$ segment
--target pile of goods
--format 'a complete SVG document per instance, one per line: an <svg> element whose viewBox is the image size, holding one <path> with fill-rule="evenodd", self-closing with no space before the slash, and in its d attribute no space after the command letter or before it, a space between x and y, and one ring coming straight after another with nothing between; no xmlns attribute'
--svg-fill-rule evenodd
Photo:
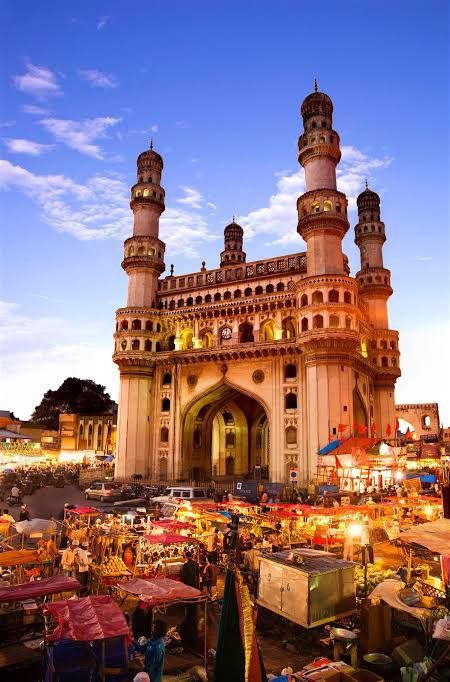
<svg viewBox="0 0 450 682"><path fill-rule="evenodd" d="M394 579L399 579L398 574L394 571L389 569L383 570L373 564L369 563L367 566L367 594L370 594L377 585L385 580ZM357 566L355 570L356 594L359 597L364 597L364 573L365 571L364 566Z"/></svg>
<svg viewBox="0 0 450 682"><path fill-rule="evenodd" d="M115 574L128 572L127 567L123 561L120 557L110 557L104 565L103 570L103 574Z"/></svg>

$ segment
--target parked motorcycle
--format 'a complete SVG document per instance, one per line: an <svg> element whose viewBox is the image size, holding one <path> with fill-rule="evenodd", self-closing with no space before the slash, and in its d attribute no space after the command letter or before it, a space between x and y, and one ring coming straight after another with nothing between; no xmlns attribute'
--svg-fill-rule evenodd
<svg viewBox="0 0 450 682"><path fill-rule="evenodd" d="M9 506L21 505L22 503L22 499L19 495L19 497L14 497L10 495L7 498L7 502Z"/></svg>

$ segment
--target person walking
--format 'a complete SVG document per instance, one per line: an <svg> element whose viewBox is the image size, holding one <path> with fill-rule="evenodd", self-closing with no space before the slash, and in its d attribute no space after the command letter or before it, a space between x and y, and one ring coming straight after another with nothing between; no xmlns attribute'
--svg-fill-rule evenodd
<svg viewBox="0 0 450 682"><path fill-rule="evenodd" d="M21 510L19 516L19 521L30 521L30 514L25 503L21 506Z"/></svg>
<svg viewBox="0 0 450 682"><path fill-rule="evenodd" d="M153 626L152 635L146 643L141 645L137 642L133 642L136 651L144 654L144 670L150 678L151 682L162 682L162 678L164 666L165 652L165 645L164 640L167 630L166 624L162 621L156 620Z"/></svg>
<svg viewBox="0 0 450 682"><path fill-rule="evenodd" d="M218 552L220 543L219 540L219 529L216 527L215 529L211 529L207 539L207 556L210 562L217 565L218 561Z"/></svg>
<svg viewBox="0 0 450 682"><path fill-rule="evenodd" d="M206 561L206 565L203 574L203 585L207 590L212 599L215 599L217 596L217 578L219 574L220 570L218 566L213 562L212 562L207 555Z"/></svg>
<svg viewBox="0 0 450 682"><path fill-rule="evenodd" d="M87 588L88 579L89 571L89 557L88 553L89 543L83 542L81 547L76 547L74 551L74 562L76 569L76 576L83 588Z"/></svg>
<svg viewBox="0 0 450 682"><path fill-rule="evenodd" d="M62 554L61 559L61 568L63 572L66 577L72 577L75 566L74 546L68 545Z"/></svg>
<svg viewBox="0 0 450 682"><path fill-rule="evenodd" d="M369 520L367 520L362 524L361 535L361 542L362 556L363 564L370 563L374 564L374 550L373 545L371 541L371 529Z"/></svg>
<svg viewBox="0 0 450 682"><path fill-rule="evenodd" d="M197 589L199 589L199 566L197 562L192 558L192 551L186 551L184 557L185 555L185 562L181 569L180 575L181 581L185 584Z"/></svg>

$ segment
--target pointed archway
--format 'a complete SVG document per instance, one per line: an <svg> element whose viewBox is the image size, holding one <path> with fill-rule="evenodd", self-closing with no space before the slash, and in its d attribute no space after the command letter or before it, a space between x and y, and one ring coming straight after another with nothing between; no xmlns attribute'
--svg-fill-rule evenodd
<svg viewBox="0 0 450 682"><path fill-rule="evenodd" d="M258 465L268 468L269 462L270 434L268 414L262 403L254 397L226 383L222 383L204 394L188 405L182 419L182 477L196 480L247 475Z"/></svg>

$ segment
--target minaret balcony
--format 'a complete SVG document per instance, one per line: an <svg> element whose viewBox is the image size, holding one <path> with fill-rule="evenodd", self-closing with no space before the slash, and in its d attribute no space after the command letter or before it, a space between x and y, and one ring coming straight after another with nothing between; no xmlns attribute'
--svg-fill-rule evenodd
<svg viewBox="0 0 450 682"><path fill-rule="evenodd" d="M133 255L124 258L120 266L128 273L133 270L152 270L156 272L160 275L165 269L165 265L163 259L153 255L144 254L142 255Z"/></svg>
<svg viewBox="0 0 450 682"><path fill-rule="evenodd" d="M310 235L318 231L329 234L336 234L343 238L349 228L349 224L345 214L330 210L324 211L319 211L315 213L310 213L299 217L297 230L303 239L307 240Z"/></svg>
<svg viewBox="0 0 450 682"><path fill-rule="evenodd" d="M384 296L390 296L393 292L390 281L391 274L389 270L384 268L369 267L359 271L355 276L356 280L358 281L360 293L364 294L368 293L373 294L379 293Z"/></svg>
<svg viewBox="0 0 450 682"><path fill-rule="evenodd" d="M330 135L323 133L320 137L308 135L302 135L299 140L299 148L298 161L303 167L309 161L314 158L323 157L331 159L337 166L341 158L341 153L339 145L339 140L337 135L332 143L329 142ZM300 146L303 141L303 144L306 140L306 146Z"/></svg>
<svg viewBox="0 0 450 682"><path fill-rule="evenodd" d="M162 213L165 209L164 194L157 192L155 196L135 196L131 198L130 204L130 208L133 210L140 206L143 207L154 207L158 209Z"/></svg>

